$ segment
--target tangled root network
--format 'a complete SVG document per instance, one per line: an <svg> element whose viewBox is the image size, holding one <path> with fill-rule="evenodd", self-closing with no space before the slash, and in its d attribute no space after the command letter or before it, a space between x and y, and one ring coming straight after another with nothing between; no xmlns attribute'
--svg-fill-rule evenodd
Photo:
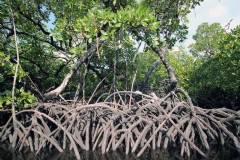
<svg viewBox="0 0 240 160"><path fill-rule="evenodd" d="M136 152L137 156L141 156L147 148L156 149L162 148L166 149L174 145L181 147L181 156L185 155L189 156L192 150L197 151L200 155L205 156L204 151L210 150L210 143L214 141L219 141L222 145L228 140L232 141L239 152L240 152L239 134L240 130L240 112L224 108L214 109L203 109L192 104L191 100L185 91L181 89L177 89L174 93L173 91L163 98L157 97L154 93L146 95L139 92L123 91L116 92L106 97L104 101L92 104L76 103L72 104L68 103L37 103L35 108L21 111L16 114L16 120L12 116L5 125L0 128L0 141L9 141L13 147L20 150L26 146L37 153L45 148L55 148L61 152L68 147L74 151L77 159L82 159L79 150L91 150L100 149L103 154L111 150L115 151L120 147L124 148L126 154L132 152Z"/></svg>

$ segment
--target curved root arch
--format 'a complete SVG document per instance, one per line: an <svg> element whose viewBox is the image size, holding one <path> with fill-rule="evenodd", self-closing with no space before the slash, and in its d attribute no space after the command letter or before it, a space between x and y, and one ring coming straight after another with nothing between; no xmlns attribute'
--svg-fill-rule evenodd
<svg viewBox="0 0 240 160"><path fill-rule="evenodd" d="M186 92L182 89L178 89L174 92L170 92L166 97L160 99L154 94L146 95L139 92L123 91L114 93L108 96L105 101L87 105L77 104L37 103L35 109L21 111L16 114L16 120L17 128L13 129L13 119L11 118L0 130L1 141L9 141L12 145L20 150L25 146L29 146L32 151L38 152L46 147L50 148L55 147L61 152L68 147L74 150L77 159L81 159L79 149L87 150L100 148L103 153L123 147L127 155L131 152L137 152L137 156L141 156L144 151L148 148L156 149L161 147L166 149L174 144L181 147L181 155L190 156L191 150L195 150L203 156L206 156L202 150L210 150L209 142L214 141L220 141L222 145L229 138L233 141L238 151L240 150L240 145L238 137L240 125L240 113L235 111L223 108L219 109L203 109L193 105L190 98ZM229 130L238 131L233 133Z"/></svg>

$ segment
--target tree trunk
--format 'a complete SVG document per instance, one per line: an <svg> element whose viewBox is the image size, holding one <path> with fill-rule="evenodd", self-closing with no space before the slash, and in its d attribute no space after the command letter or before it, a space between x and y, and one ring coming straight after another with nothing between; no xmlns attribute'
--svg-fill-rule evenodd
<svg viewBox="0 0 240 160"><path fill-rule="evenodd" d="M177 80L173 70L171 66L168 62L164 55L164 51L165 52L163 48L158 49L154 48L152 48L154 52L158 54L166 69L168 73L169 81L169 92L174 91L176 90L177 86Z"/></svg>
<svg viewBox="0 0 240 160"><path fill-rule="evenodd" d="M46 99L50 99L54 98L54 97L59 95L66 87L70 79L77 70L87 59L89 57L94 53L101 44L101 42L99 42L97 47L96 45L95 45L91 47L88 51L82 58L78 59L77 63L72 67L70 71L65 77L60 86L53 90L49 92L44 94L44 96Z"/></svg>

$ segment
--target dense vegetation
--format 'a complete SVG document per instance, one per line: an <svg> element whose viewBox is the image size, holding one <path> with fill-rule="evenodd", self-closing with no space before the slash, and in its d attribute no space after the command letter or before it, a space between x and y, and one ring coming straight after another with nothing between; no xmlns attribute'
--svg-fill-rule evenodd
<svg viewBox="0 0 240 160"><path fill-rule="evenodd" d="M20 68L19 70L16 94L19 104L16 106L21 106L30 100L30 103L35 100L31 94L33 94L39 99L44 99L43 94L60 86L59 91L65 90L65 93L68 99L89 97L99 82L104 79L103 83L99 88L99 94L110 91L123 90L128 90L132 88L132 81L134 76L141 77L146 72L145 68L152 64L145 63L144 59L152 57L160 46L172 47L176 41L183 41L187 32L186 21L185 17L190 10L201 1L178 2L164 1L165 2L144 1L140 2L132 1L66 1L27 2L21 1L7 2L1 1L1 55L2 59L1 72L1 98L1 107L10 104L11 91L14 71L16 61L12 23L14 17L16 24L20 57ZM71 81L65 78L66 85L61 86L64 76L73 71L73 73L68 74ZM52 96L48 96L50 99L61 93L52 92ZM50 23L53 23L53 29L48 29ZM11 12L10 7L12 7L13 16L8 16ZM143 79L136 78L136 81L142 81ZM141 73L136 70L141 70Z"/></svg>
<svg viewBox="0 0 240 160"><path fill-rule="evenodd" d="M78 99L89 97L99 82L104 80L98 90L98 96L110 90L130 90L135 75L134 90L140 90L145 93L151 90L162 93L166 91L166 85L168 80L167 73L157 56L150 47L167 44L171 48L176 41L182 41L187 32L183 17L190 11L181 6L181 2L173 8L161 13L162 8L170 2L149 5L146 9L142 7L145 3L152 4L148 2L142 2L141 5L133 1L129 3L131 7L123 2L88 2L63 2L27 3L15 1L11 3L15 15L9 17L10 5L5 2L1 2L1 42L0 55L1 59L0 92L0 107L7 106L11 103L11 93L14 71L16 60L13 34L12 17L16 22L20 56L20 66L15 97L18 108L26 107L33 102L44 99L43 94L58 87L64 77L71 69L76 62L80 61L91 46L104 41L101 47L97 47L97 53L88 58L75 70L76 74L72 75L72 79L67 86L63 94L66 99ZM239 67L239 27L227 33L218 23L211 24L203 23L198 29L194 37L196 43L190 46L190 54L182 48L178 51L168 51L167 56L175 71L181 87L185 88L191 95L199 106L220 107L228 107L237 109L239 105ZM196 2L182 5L189 6L189 10ZM158 14L159 18L155 19L154 15Z"/></svg>
<svg viewBox="0 0 240 160"><path fill-rule="evenodd" d="M190 46L190 52L181 47L176 50L172 50L176 42L183 42L187 33L186 15L203 0L164 0L160 1L148 0L137 1L133 0L60 0L30 1L20 0L10 1L0 0L0 41L0 112L11 111L11 118L3 120L5 125L0 128L0 136L2 141L9 140L14 148L18 142L21 148L25 145L38 152L47 145L54 146L61 152L66 147L66 143L70 142L70 148L75 150L76 157L80 159L77 147L86 150L93 148L101 147L103 154L110 149L116 150L122 143L126 148L126 153L135 152L140 146L139 157L150 144L154 147L159 146L164 138L164 148L167 148L169 143L179 143L182 148L181 155L185 153L190 157L190 148L197 150L201 155L206 156L193 141L197 137L205 149L209 150L209 140L220 139L222 145L228 136L232 139L236 147L240 151L240 145L236 135L228 131L229 127L239 130L240 113L227 109L205 110L195 105L207 108L216 108L225 107L238 110L240 105L239 91L240 87L240 53L240 26L227 33L218 23L200 25L193 38L197 42ZM193 98L193 104L188 94ZM159 135L158 140L154 138Z"/></svg>
<svg viewBox="0 0 240 160"><path fill-rule="evenodd" d="M195 98L199 105L203 106L208 106L213 108L224 107L232 108L236 110L240 110L240 99L239 95L240 73L239 69L240 63L240 50L239 46L240 40L240 26L239 26L227 33L222 29L220 29L220 24L215 23L207 27L205 31L195 34L207 35L212 37L199 38L201 40L196 40L196 44L191 46L199 53L212 53L210 54L198 54L203 58L200 58L201 62L195 70L191 73L190 80L191 88L190 86L189 90ZM214 32L216 28L219 28L219 32ZM204 26L207 24L203 24L199 28ZM212 28L210 27L215 26Z"/></svg>

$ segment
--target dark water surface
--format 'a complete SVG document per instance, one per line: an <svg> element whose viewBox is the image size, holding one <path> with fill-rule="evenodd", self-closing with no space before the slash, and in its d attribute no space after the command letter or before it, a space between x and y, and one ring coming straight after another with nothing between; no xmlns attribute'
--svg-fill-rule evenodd
<svg viewBox="0 0 240 160"><path fill-rule="evenodd" d="M207 152L208 158L204 158L200 156L197 154L191 153L192 155L190 158L186 157L180 157L180 151L175 150L170 151L170 150L157 149L154 151L149 150L144 153L141 157L137 157L136 154L132 154L130 153L127 157L125 154L124 150L119 150L115 152L109 152L105 154L102 155L100 150L87 152L85 151L80 152L81 158L83 160L183 160L187 159L194 160L240 160L240 154L237 153L233 146L229 145L228 145L224 147L218 147L221 145L214 145L216 146L211 146L211 150ZM49 152L51 151L44 151L37 155L36 154L31 152L27 149L20 152L16 151L6 144L0 144L0 160L75 160L76 158L73 152L69 151L65 151L61 153L56 150Z"/></svg>

